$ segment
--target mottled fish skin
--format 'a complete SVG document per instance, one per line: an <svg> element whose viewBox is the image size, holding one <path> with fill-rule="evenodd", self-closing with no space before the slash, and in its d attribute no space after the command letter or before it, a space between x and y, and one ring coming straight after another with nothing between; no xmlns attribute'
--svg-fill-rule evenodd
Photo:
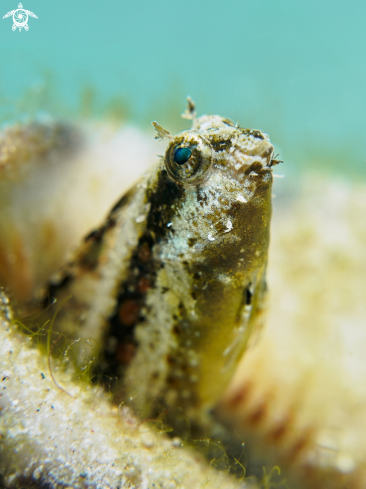
<svg viewBox="0 0 366 489"><path fill-rule="evenodd" d="M254 329L260 325L265 304L266 284L265 280L271 211L273 148L266 134L256 130L243 129L218 116L204 116L194 120L192 129L171 137L166 130L163 134L169 141L164 158L146 174L116 205L102 227L89 235L70 263L54 282L49 293L59 299L72 295L60 311L55 327L71 337L83 339L84 361L99 352L99 368L106 375L120 377L119 390L147 414L156 399L173 413L178 409L189 419L194 420L213 406L229 381ZM189 148L193 154L185 164L175 163L176 148Z"/></svg>

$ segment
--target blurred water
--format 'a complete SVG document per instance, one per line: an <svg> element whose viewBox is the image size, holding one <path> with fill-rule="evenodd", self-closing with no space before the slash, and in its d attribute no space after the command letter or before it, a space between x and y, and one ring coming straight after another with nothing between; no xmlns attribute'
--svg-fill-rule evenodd
<svg viewBox="0 0 366 489"><path fill-rule="evenodd" d="M236 0L226 3L215 0L188 0L177 2L164 0L128 2L83 0L77 2L65 1L24 0L24 8L34 12L39 19L29 18L29 31L12 31L12 18L1 19L0 30L1 61L0 92L0 116L2 121L18 119L41 110L58 116L82 114L87 117L112 112L119 117L126 115L140 124L146 124L155 118L172 130L188 127L178 117L183 108L185 95L190 94L197 103L199 113L216 112L241 122L242 126L257 127L268 132L281 151L281 156L296 166L315 166L331 170L364 175L366 152L364 143L366 130L365 105L366 68L365 59L366 35L365 31L366 3L361 0L345 1L335 0L292 2L285 0ZM18 0L5 0L2 4L2 15L16 8Z"/></svg>

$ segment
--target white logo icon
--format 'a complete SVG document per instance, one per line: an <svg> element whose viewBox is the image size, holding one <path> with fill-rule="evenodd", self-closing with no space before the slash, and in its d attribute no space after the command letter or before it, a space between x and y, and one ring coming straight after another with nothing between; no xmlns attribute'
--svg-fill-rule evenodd
<svg viewBox="0 0 366 489"><path fill-rule="evenodd" d="M38 18L33 12L23 9L23 5L19 2L18 9L8 12L3 18L4 19L8 17L13 16L13 23L12 30L15 31L17 27L18 27L20 32L23 27L27 32L29 30L28 21L28 16L30 16L38 19Z"/></svg>

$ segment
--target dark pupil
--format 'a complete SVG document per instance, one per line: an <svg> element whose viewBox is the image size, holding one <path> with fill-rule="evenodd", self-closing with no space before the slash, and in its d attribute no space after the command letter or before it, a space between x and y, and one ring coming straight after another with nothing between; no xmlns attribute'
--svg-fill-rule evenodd
<svg viewBox="0 0 366 489"><path fill-rule="evenodd" d="M184 147L179 147L175 150L174 155L174 160L178 165L182 165L186 163L189 159L191 156L192 152L190 148Z"/></svg>

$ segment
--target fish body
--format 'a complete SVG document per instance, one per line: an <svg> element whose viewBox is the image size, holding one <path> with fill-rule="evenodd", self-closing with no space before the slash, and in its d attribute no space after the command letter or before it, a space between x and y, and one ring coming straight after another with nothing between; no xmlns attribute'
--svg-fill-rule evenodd
<svg viewBox="0 0 366 489"><path fill-rule="evenodd" d="M217 116L204 116L193 120L192 129L173 136L156 124L160 137L169 140L165 156L116 204L103 225L89 235L62 273L55 277L49 293L60 300L71 295L60 311L54 327L71 338L82 338L80 353L85 363L97 353L99 371L105 376L118 378L117 398L130 400L147 415L155 401L163 404L173 417L178 413L192 421L213 407L232 375L254 329L260 325L265 303L266 289L265 277L270 226L273 146L264 132L237 127L230 120Z"/></svg>

